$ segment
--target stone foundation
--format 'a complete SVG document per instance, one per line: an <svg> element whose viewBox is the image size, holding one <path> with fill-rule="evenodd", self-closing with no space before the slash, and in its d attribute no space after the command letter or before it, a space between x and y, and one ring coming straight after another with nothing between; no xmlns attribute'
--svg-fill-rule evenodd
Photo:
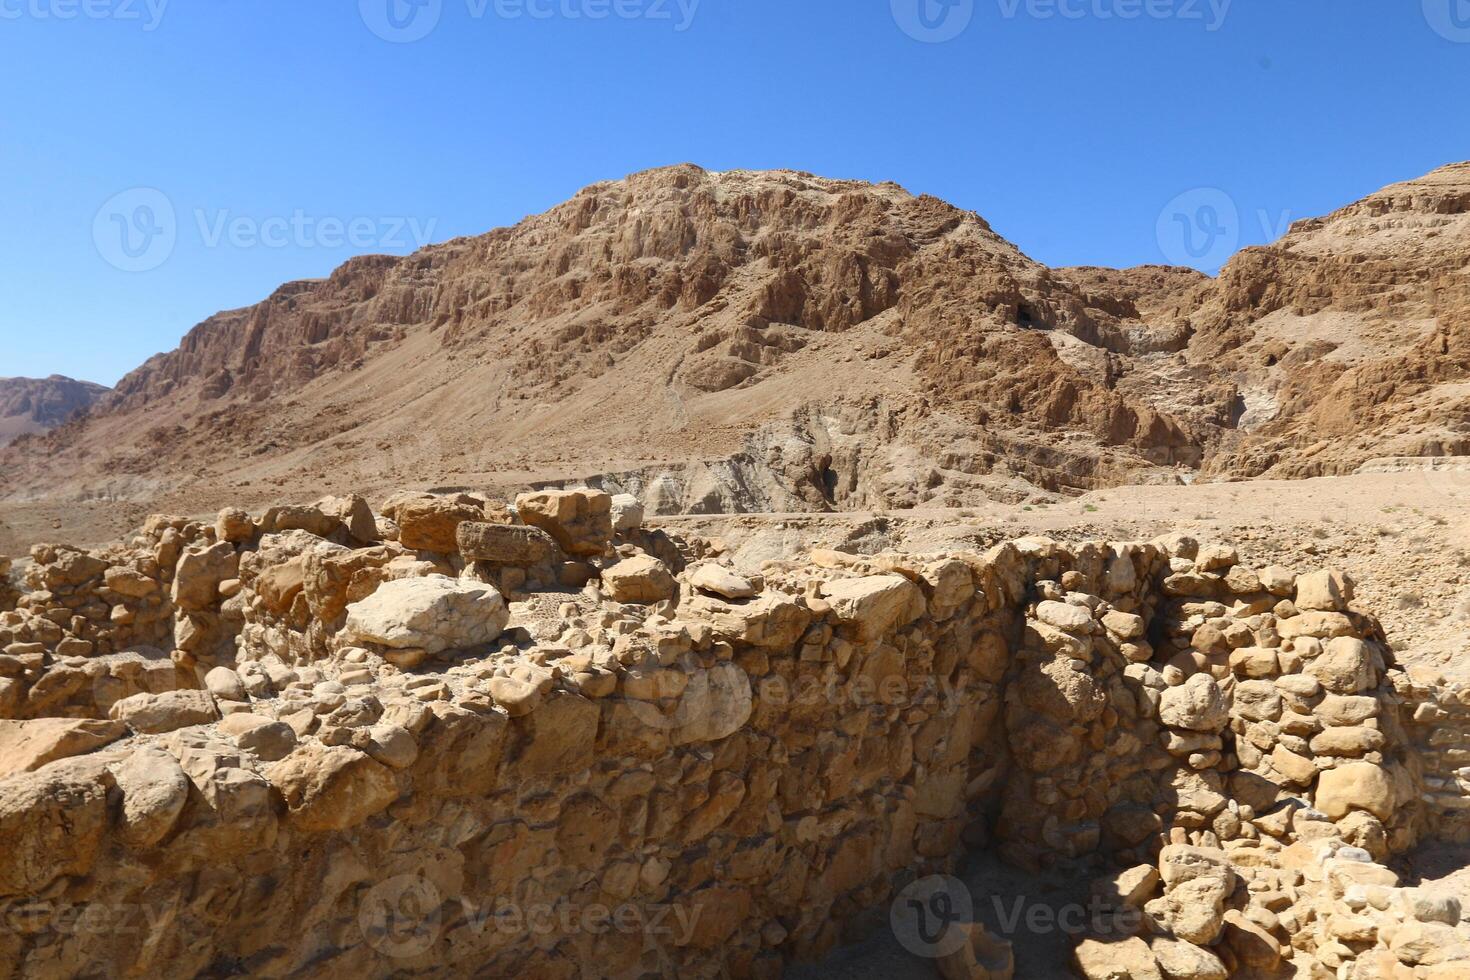
<svg viewBox="0 0 1470 980"><path fill-rule="evenodd" d="M351 501L203 525L155 520L129 548L93 557L70 593L32 591L5 620L0 768L0 976L381 976L454 972L526 977L769 976L886 922L889 902L908 884L989 847L1017 866L1160 867L1114 900L1146 909L1138 946L1079 947L1079 971L1103 977L1116 957L1166 957L1165 940L1264 976L1390 949L1387 939L1324 933L1332 909L1307 914L1337 860L1373 868L1458 812L1448 691L1424 692L1405 676L1343 575L1242 567L1233 550L1177 537L1146 543L1015 541L981 554L859 556L819 551L747 578L703 560L685 569L669 541L629 527L617 536L600 495L524 501L545 536L474 529L519 523L503 506L471 497L416 499L370 531ZM95 630L91 606L134 608L112 584L123 567L148 575L172 626L172 650L120 651L125 632ZM1222 866L1208 892L1184 893L1178 861ZM429 587L384 608L385 582L436 577ZM475 604L503 599L514 617L505 625ZM51 582L59 558L38 554L36 582ZM1408 946L1392 954L1412 969L1432 954ZM531 564L498 560L513 543ZM90 611L61 623L54 607ZM408 549L404 538L456 551ZM146 665L119 681L118 663Z"/></svg>

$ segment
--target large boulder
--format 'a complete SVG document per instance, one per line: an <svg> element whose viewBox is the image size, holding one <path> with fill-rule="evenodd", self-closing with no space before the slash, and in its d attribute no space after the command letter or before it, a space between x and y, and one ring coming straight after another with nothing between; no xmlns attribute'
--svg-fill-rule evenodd
<svg viewBox="0 0 1470 980"><path fill-rule="evenodd" d="M362 496L350 495L345 497L326 496L314 505L320 512L336 520L340 526L344 527L351 538L364 544L379 540L376 518L370 506Z"/></svg>
<svg viewBox="0 0 1470 980"><path fill-rule="evenodd" d="M398 782L392 771L358 750L345 746L328 747L312 744L301 748L269 769L267 775L286 802L291 823L299 829L308 832L342 831L356 826L387 808L398 796Z"/></svg>
<svg viewBox="0 0 1470 980"><path fill-rule="evenodd" d="M1133 937L1120 940L1085 939L1074 950L1074 963L1078 975L1088 980L1163 980L1153 953L1145 941L1139 938Z"/></svg>
<svg viewBox="0 0 1470 980"><path fill-rule="evenodd" d="M1200 673L1192 676L1181 685L1167 689L1162 693L1159 710L1160 721L1167 726L1198 732L1215 732L1223 729L1229 720L1229 706L1218 684L1209 674Z"/></svg>
<svg viewBox="0 0 1470 980"><path fill-rule="evenodd" d="M595 557L603 553L613 537L612 499L609 494L588 489L543 491L518 495L515 503L516 513L525 524L540 528L550 534L567 554L578 557Z"/></svg>
<svg viewBox="0 0 1470 980"><path fill-rule="evenodd" d="M638 555L624 560L604 570L602 576L604 590L614 601L622 603L652 603L672 598L677 592L677 584L668 568L658 559L645 555Z"/></svg>
<svg viewBox="0 0 1470 980"><path fill-rule="evenodd" d="M186 552L179 559L175 572L172 597L175 605L185 610L198 611L207 609L219 600L218 588L221 582L238 577L239 559L232 545L222 542L203 550Z"/></svg>
<svg viewBox="0 0 1470 980"><path fill-rule="evenodd" d="M448 554L457 549L457 532L460 525L467 521L484 522L487 516L483 507L465 498L453 497L429 497L404 501L397 506L395 519L399 529L399 542L408 549Z"/></svg>
<svg viewBox="0 0 1470 980"><path fill-rule="evenodd" d="M100 766L84 765L92 760L80 760L51 766L0 782L0 853L0 898L12 896L37 896L61 875L86 876L93 866L108 822L107 792Z"/></svg>
<svg viewBox="0 0 1470 980"><path fill-rule="evenodd" d="M110 710L110 718L124 723L135 731L147 734L162 734L182 728L213 723L220 717L215 702L209 692L194 690L177 690L157 694L149 693L136 694L116 702Z"/></svg>
<svg viewBox="0 0 1470 980"><path fill-rule="evenodd" d="M500 593L492 586L435 575L387 582L369 597L347 606L347 622L341 635L349 643L370 643L394 649L421 649L433 654L449 649L465 648L495 641L509 622L509 611Z"/></svg>
<svg viewBox="0 0 1470 980"><path fill-rule="evenodd" d="M152 847L165 837L174 826L188 801L191 784L186 774L172 755L157 748L146 748L133 753L113 770L113 776L121 796L118 832L125 842L137 848Z"/></svg>
<svg viewBox="0 0 1470 980"><path fill-rule="evenodd" d="M642 527L645 515L645 508L638 498L630 494L616 494L611 499L611 520L615 532L630 532Z"/></svg>
<svg viewBox="0 0 1470 980"><path fill-rule="evenodd" d="M1397 802L1393 780L1389 773L1379 766L1369 762L1356 762L1323 771L1319 779L1314 799L1314 806L1335 821L1345 818L1352 810L1364 810L1385 822L1392 817Z"/></svg>
<svg viewBox="0 0 1470 980"><path fill-rule="evenodd" d="M0 720L0 779L22 772L34 771L51 762L93 752L127 735L127 727L120 722L112 721L43 718L23 721Z"/></svg>
<svg viewBox="0 0 1470 980"><path fill-rule="evenodd" d="M558 546L549 534L537 527L477 522L466 522L459 525L456 540L458 552L467 560L519 566L528 566L552 560L559 555Z"/></svg>
<svg viewBox="0 0 1470 980"><path fill-rule="evenodd" d="M839 622L852 628L860 642L875 638L894 628L906 625L923 615L926 608L924 596L919 587L902 575L892 574L861 578L845 579L829 582L822 586L821 595L830 605Z"/></svg>

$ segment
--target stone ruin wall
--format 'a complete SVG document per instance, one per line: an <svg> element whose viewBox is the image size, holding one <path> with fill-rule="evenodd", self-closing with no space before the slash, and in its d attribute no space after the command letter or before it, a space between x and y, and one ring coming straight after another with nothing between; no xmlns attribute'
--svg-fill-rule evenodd
<svg viewBox="0 0 1470 980"><path fill-rule="evenodd" d="M1245 568L1232 550L1176 536L1149 543L1065 545L1027 538L978 554L856 556L820 551L746 579L625 519L614 542L605 494L548 493L509 509L469 495L391 500L378 521L356 497L251 517L229 510L215 526L157 517L128 545L97 553L40 547L16 607L0 617L0 831L0 976L387 975L471 967L486 976L772 976L886 924L891 898L916 877L952 870L967 851L991 849L1021 868L1075 861L1124 871L1111 897L1146 909L1153 940L1078 947L1079 973L1149 977L1173 946L1239 974L1372 963L1436 961L1461 938L1437 909L1365 929L1375 913L1346 888L1394 888L1384 862L1428 834L1461 833L1460 745L1447 720L1467 717L1453 690L1421 688L1404 675L1342 574ZM432 622L397 617L407 645L366 624L372 601L432 591ZM503 597L556 623L519 627L478 648L466 641L507 626ZM59 928L62 914L94 915L98 928ZM604 914L632 917L627 928L606 928Z"/></svg>

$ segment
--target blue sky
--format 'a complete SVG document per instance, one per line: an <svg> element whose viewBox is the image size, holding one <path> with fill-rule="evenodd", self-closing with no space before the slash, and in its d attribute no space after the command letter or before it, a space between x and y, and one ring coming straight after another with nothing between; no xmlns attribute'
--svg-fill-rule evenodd
<svg viewBox="0 0 1470 980"><path fill-rule="evenodd" d="M1326 212L1386 184L1470 155L1470 0L827 0L0 0L0 376L62 373L110 384L214 311L255 303L285 280L323 275L355 253L412 251L416 243L481 232L548 208L591 182L683 160L714 168L795 168L833 176L894 181L980 212L1003 234L1044 263L1129 265L1173 259L1213 269L1232 245L1270 240L1288 220Z"/></svg>

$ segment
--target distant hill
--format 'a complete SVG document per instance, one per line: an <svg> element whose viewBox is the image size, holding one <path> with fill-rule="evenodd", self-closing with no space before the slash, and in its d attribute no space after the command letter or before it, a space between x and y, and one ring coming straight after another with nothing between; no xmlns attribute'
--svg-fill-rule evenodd
<svg viewBox="0 0 1470 980"><path fill-rule="evenodd" d="M103 386L57 375L42 379L18 378L0 378L0 445L7 444L19 436L49 431L88 409L110 390Z"/></svg>

